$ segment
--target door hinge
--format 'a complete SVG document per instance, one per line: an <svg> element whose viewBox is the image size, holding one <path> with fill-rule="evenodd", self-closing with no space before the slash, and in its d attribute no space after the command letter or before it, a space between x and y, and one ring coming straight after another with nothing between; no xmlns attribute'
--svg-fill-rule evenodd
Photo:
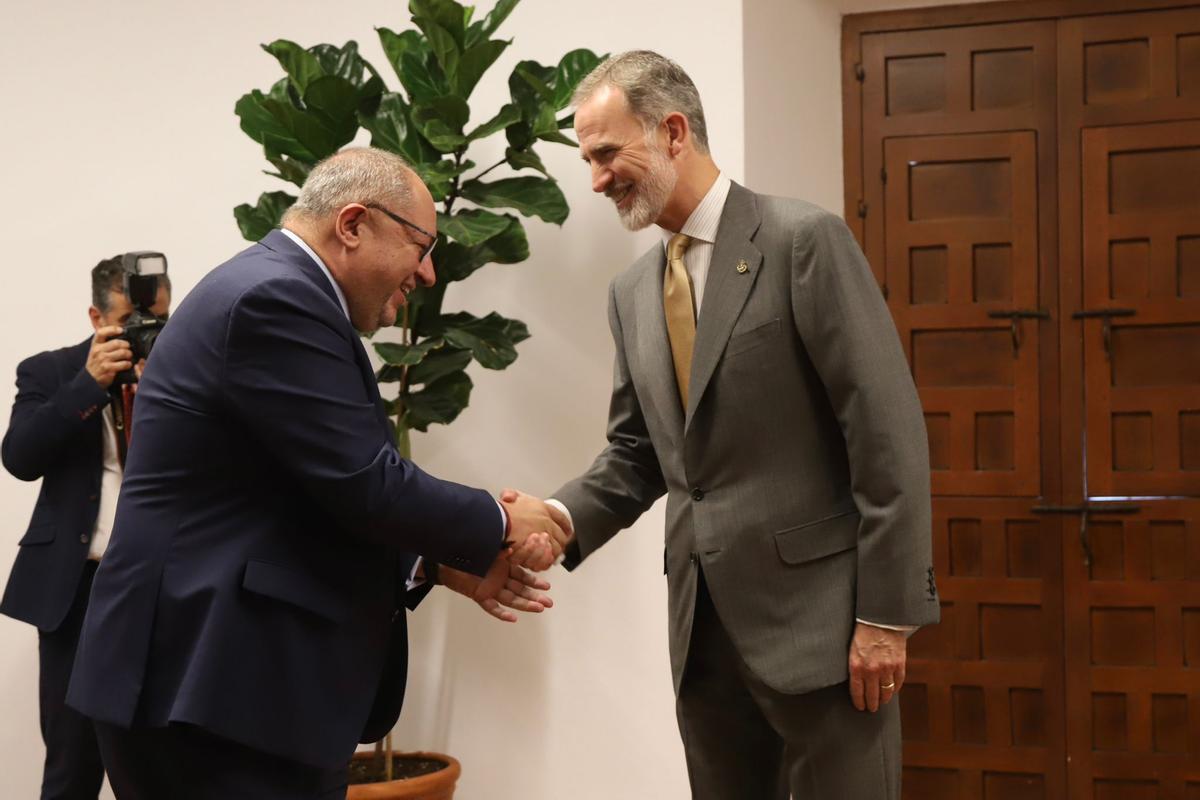
<svg viewBox="0 0 1200 800"><path fill-rule="evenodd" d="M857 214L859 218L866 218L868 211L868 206L861 198L858 202L857 210Z"/></svg>
<svg viewBox="0 0 1200 800"><path fill-rule="evenodd" d="M861 62L854 64L854 73L856 78L860 83L865 81L865 70Z"/></svg>
<svg viewBox="0 0 1200 800"><path fill-rule="evenodd" d="M880 173L882 184L887 184L888 176L886 168L881 168Z"/></svg>

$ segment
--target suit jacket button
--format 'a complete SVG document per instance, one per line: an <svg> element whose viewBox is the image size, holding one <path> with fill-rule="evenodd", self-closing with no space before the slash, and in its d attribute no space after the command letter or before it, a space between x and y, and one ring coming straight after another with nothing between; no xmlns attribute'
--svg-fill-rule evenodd
<svg viewBox="0 0 1200 800"><path fill-rule="evenodd" d="M80 537L80 542L86 544L90 542L90 536L87 534L82 534Z"/></svg>
<svg viewBox="0 0 1200 800"><path fill-rule="evenodd" d="M705 492L698 487L692 488L691 497L694 501L699 501L703 500L705 496Z"/></svg>

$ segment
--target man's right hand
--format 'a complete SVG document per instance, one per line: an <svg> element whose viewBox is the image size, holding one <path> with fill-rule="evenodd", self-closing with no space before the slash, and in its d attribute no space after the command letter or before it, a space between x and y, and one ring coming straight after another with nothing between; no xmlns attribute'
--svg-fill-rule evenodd
<svg viewBox="0 0 1200 800"><path fill-rule="evenodd" d="M108 389L112 384L119 373L132 368L132 348L127 340L113 338L121 335L123 330L122 326L108 326L97 329L88 354L85 368L101 388Z"/></svg>
<svg viewBox="0 0 1200 800"><path fill-rule="evenodd" d="M510 525L507 537L513 549L512 562L537 571L548 569L563 552L573 533L569 521L562 512L538 498L515 490L507 489L499 497L509 517ZM527 539L535 533L549 534L550 548L523 548Z"/></svg>

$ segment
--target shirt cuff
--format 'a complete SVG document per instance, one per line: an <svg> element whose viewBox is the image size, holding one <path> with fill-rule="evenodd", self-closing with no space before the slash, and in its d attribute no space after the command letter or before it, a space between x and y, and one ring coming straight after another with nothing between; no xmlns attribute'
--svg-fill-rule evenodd
<svg viewBox="0 0 1200 800"><path fill-rule="evenodd" d="M501 530L501 541L502 547L507 538L507 534L509 527L509 517L507 512L499 501L495 500L496 504L500 514Z"/></svg>
<svg viewBox="0 0 1200 800"><path fill-rule="evenodd" d="M901 625L892 625L873 622L856 617L856 622L866 625L882 629L903 632L909 635L919 629L919 626Z"/></svg>
<svg viewBox="0 0 1200 800"><path fill-rule="evenodd" d="M568 508L560 501L554 498L549 498L544 501L547 505L554 507L566 516L573 534L574 529L574 525L572 516ZM555 565L561 565L565 559L567 553L563 552L555 561Z"/></svg>
<svg viewBox="0 0 1200 800"><path fill-rule="evenodd" d="M421 586L426 582L424 578L418 577L417 573L423 562L423 557L417 556L409 576L406 582L406 590L410 591Z"/></svg>

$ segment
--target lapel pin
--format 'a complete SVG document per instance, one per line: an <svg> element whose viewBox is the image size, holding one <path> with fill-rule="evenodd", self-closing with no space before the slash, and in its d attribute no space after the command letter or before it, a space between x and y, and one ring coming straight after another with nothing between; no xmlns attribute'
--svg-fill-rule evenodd
<svg viewBox="0 0 1200 800"><path fill-rule="evenodd" d="M746 260L740 259L736 266L736 271L740 274L744 274L749 270L749 266Z"/></svg>

